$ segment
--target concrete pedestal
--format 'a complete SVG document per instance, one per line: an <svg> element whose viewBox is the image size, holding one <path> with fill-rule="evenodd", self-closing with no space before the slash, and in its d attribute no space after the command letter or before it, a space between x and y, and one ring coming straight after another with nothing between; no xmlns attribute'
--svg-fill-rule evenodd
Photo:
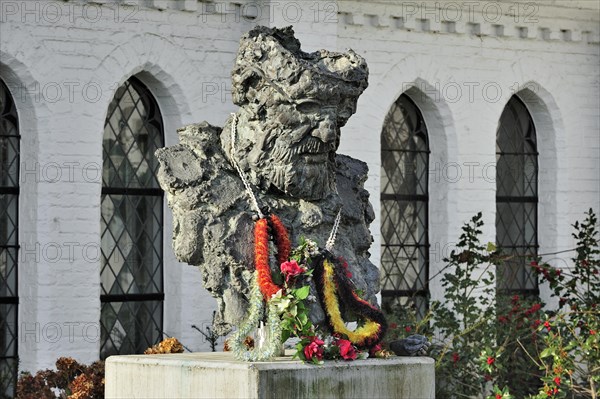
<svg viewBox="0 0 600 399"><path fill-rule="evenodd" d="M348 362L342 361L327 361L321 366L309 365L287 357L278 358L271 362L246 363L235 360L230 352L181 354L113 356L106 360L106 398L179 398L271 398L275 399L296 398L366 398L433 399L435 394L434 359L422 357L395 357L388 359L371 359Z"/></svg>

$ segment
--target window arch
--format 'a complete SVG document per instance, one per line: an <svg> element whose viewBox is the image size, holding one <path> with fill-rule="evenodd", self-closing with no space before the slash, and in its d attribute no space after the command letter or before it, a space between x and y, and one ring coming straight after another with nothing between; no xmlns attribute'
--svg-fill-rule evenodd
<svg viewBox="0 0 600 399"><path fill-rule="evenodd" d="M408 95L402 94L394 104L386 116L381 136L381 240L381 283L382 307L387 314L400 312L408 306L413 306L419 316L423 316L427 308L429 268L428 207L428 185L429 145L427 128L421 112Z"/></svg>
<svg viewBox="0 0 600 399"><path fill-rule="evenodd" d="M132 77L117 89L108 109L103 138L103 177L101 201L101 250L102 254L101 277L101 358L116 354L140 353L145 349L161 340L162 332L164 292L163 287L163 194L156 177L159 165L153 153L164 145L164 133L162 117L158 105L149 90L136 77Z"/></svg>
<svg viewBox="0 0 600 399"><path fill-rule="evenodd" d="M17 375L18 357L17 323L18 313L18 252L19 248L18 237L19 170L20 160L20 138L18 117L14 101L5 83L0 79L0 376L12 375L12 378L0 378L0 396L13 397Z"/></svg>
<svg viewBox="0 0 600 399"><path fill-rule="evenodd" d="M500 293L521 293L527 295L539 295L538 282L529 265L531 258L538 254L537 218L538 198L538 156L535 127L531 116L525 105L517 96L513 95L507 104L501 116L497 132L496 175L496 233L498 247L507 255L514 255L497 267L497 286Z"/></svg>

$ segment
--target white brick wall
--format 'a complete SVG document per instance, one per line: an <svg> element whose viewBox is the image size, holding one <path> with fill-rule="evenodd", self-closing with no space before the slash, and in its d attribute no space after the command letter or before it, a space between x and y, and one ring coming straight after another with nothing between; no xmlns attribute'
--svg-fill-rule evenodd
<svg viewBox="0 0 600 399"><path fill-rule="evenodd" d="M525 96L524 88L533 93L527 102L537 127L540 169L539 241L541 253L573 248L570 224L581 217L589 207L599 208L598 158L600 136L598 122L598 54L597 4L585 1L580 5L589 10L577 10L564 3L538 3L535 8L525 9L529 3L487 2L441 2L435 7L433 2L366 3L347 1L339 3L342 17L338 29L338 48L351 47L367 59L370 66L370 86L360 100L357 113L345 128L341 152L367 160L370 171L368 184L376 211L379 215L380 135L383 120L391 105L406 88L414 87L421 92L411 96L422 109L430 132L431 147L430 170L431 275L438 271L440 258L448 254L448 242L457 241L460 225L478 211L483 211L486 226L484 240L495 241L495 135L500 115L509 98L515 93ZM588 33L566 40L549 40L533 35L521 39L516 32L515 26L525 27L531 32L547 29L554 33L565 29ZM452 17L456 34L435 28L456 4L462 4L463 18ZM520 9L520 15L497 17L491 14L492 6L508 13ZM380 236L374 233L375 239L371 252L375 261L379 258ZM498 37L489 26L502 24L504 35ZM478 24L480 34L469 34L469 24ZM439 298L444 294L433 284L432 293ZM374 24L364 15L377 15L378 24ZM402 19L402 29L396 22L382 25L381 21L395 21ZM379 219L370 228L375 233L379 230ZM427 17L430 25L415 21ZM460 166L460 176L456 180L456 165ZM563 264L563 256L554 263ZM542 297L549 299L545 290Z"/></svg>
<svg viewBox="0 0 600 399"><path fill-rule="evenodd" d="M570 225L589 207L599 208L599 146L598 5L594 2L475 2L243 1L235 2L169 1L22 1L0 0L0 76L14 92L22 133L20 219L21 260L20 264L19 351L23 371L51 367L57 356L68 355L88 363L98 358L100 257L82 253L83 246L100 244L100 180L93 172L102 167L102 132L108 105L117 87L135 73L151 90L159 103L165 122L166 145L177 143L175 130L182 125L203 120L220 125L232 110L229 76L240 35L258 23L276 26L293 24L305 50L353 48L368 60L371 72L370 85L359 102L358 112L345 127L340 151L367 161L371 170L367 185L376 211L379 215L380 134L383 120L392 103L406 89L424 113L431 139L430 206L432 275L440 266L446 244L457 239L461 224L478 211L485 213L485 240L494 241L495 197L494 169L483 169L495 162L495 133L502 109L513 93L527 87L535 94L528 103L537 126L540 155L540 252L571 248ZM194 350L209 349L191 325L209 323L214 302L201 287L199 270L176 263L170 244L171 217L167 209L165 232L165 330ZM373 262L379 263L379 218L373 224ZM60 258L48 251L61 249ZM459 164L461 177L453 179Z"/></svg>

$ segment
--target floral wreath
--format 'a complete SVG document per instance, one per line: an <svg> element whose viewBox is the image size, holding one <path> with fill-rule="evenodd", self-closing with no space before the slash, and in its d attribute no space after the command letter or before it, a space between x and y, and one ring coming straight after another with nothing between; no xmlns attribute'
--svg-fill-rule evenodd
<svg viewBox="0 0 600 399"><path fill-rule="evenodd" d="M234 145L237 126L237 116L233 114L231 146L231 161L240 176L252 203L259 216L254 228L254 253L255 271L251 280L250 305L247 317L229 340L229 345L236 359L248 361L263 361L272 359L278 354L282 343L291 337L300 338L294 357L314 363L321 363L323 359L339 359L352 360L370 356L386 357L390 354L381 349L380 343L387 329L387 323L381 310L360 297L352 282L347 263L341 258L335 258L331 251L334 244L341 217L341 209L337 216L325 249L320 249L315 242L308 239L301 239L299 246L292 250L288 232L281 220L275 215L260 208L251 188L234 157L235 149ZM325 331L320 331L310 322L307 302L317 301L315 295L310 295L310 282L314 277L316 292L321 305L325 311L327 324ZM247 336L260 325L266 315L267 340L263 346L249 350L244 343ZM359 326L354 330L347 329L340 307L340 303L359 317ZM269 248L271 238L277 250L276 257L280 273L271 273Z"/></svg>

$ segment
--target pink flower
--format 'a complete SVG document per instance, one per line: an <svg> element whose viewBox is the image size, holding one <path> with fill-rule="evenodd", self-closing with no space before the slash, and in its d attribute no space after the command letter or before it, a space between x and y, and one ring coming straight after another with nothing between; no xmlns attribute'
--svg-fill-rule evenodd
<svg viewBox="0 0 600 399"><path fill-rule="evenodd" d="M357 354L356 350L352 344L349 340L341 339L340 339L335 343L339 348L341 357L346 360L354 360L357 358Z"/></svg>
<svg viewBox="0 0 600 399"><path fill-rule="evenodd" d="M280 266L280 270L284 275L287 283L292 278L297 276L305 271L295 260L291 260L292 261L283 262Z"/></svg>
<svg viewBox="0 0 600 399"><path fill-rule="evenodd" d="M304 347L304 354L307 361L311 361L314 357L318 360L323 360L323 348L324 342L317 337L308 337L312 340L308 345Z"/></svg>

